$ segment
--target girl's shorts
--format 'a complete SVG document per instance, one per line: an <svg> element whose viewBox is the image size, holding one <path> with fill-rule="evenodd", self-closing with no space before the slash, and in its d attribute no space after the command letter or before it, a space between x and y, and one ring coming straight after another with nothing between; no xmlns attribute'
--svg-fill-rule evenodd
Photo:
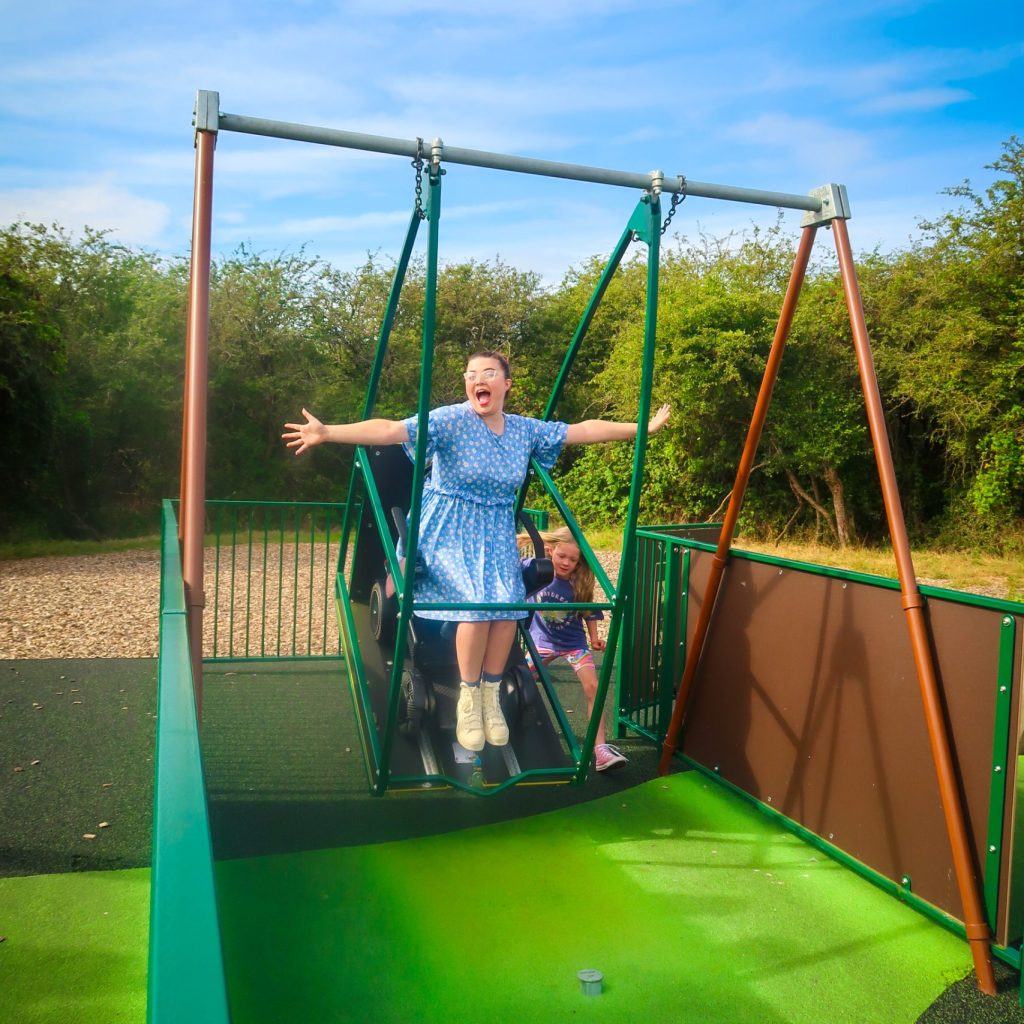
<svg viewBox="0 0 1024 1024"><path fill-rule="evenodd" d="M564 658L577 674L584 668L596 668L591 650L586 648L566 651L559 651L538 647L538 652L544 664L548 664L560 657ZM530 653L526 651L526 659L531 671L535 671Z"/></svg>

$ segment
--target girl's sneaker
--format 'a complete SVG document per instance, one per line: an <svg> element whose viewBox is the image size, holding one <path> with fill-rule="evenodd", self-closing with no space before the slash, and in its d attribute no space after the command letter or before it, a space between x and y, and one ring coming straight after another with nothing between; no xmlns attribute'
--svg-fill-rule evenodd
<svg viewBox="0 0 1024 1024"><path fill-rule="evenodd" d="M604 771L621 765L627 762L627 758L616 748L606 743L598 745L595 749L595 754L596 768L598 772Z"/></svg>

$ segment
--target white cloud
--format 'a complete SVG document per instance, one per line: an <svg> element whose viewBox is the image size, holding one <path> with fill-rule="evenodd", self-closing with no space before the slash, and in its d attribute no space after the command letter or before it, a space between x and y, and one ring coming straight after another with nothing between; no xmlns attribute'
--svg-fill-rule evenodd
<svg viewBox="0 0 1024 1024"><path fill-rule="evenodd" d="M117 240L127 244L148 247L157 246L163 241L162 235L170 219L170 211L164 203L141 197L102 178L81 185L48 189L31 188L13 189L0 192L0 223L12 223L21 219L46 224L57 223L76 235L86 227L111 230Z"/></svg>
<svg viewBox="0 0 1024 1024"><path fill-rule="evenodd" d="M821 183L818 179L836 180L837 175L847 176L850 169L871 160L873 156L873 144L867 133L853 129L836 127L833 122L815 118L801 117L783 113L766 113L754 119L736 123L723 134L750 147L760 155L751 162L755 167L758 163L769 166L776 163L792 168L797 167L806 172L806 181ZM797 186L793 191L803 191Z"/></svg>
<svg viewBox="0 0 1024 1024"><path fill-rule="evenodd" d="M242 186L266 198L308 193L332 184L336 187L353 168L366 167L372 162L388 159L379 155L325 146L291 142L271 141L261 146L251 146L232 133L221 133L214 159L218 185L228 190Z"/></svg>
<svg viewBox="0 0 1024 1024"><path fill-rule="evenodd" d="M861 0L827 8L806 0L775 6L736 0L725 23L713 6L685 0L529 0L497 7L464 0L294 0L250 5L242 22L228 7L189 0L92 5L55 0L47 7L11 9L9 58L0 68L0 215L115 229L121 239L185 250L189 234L193 165L191 107L196 88L217 89L224 111L406 139L442 137L446 145L642 172L658 166L668 175L799 193L830 180L847 184L856 217L850 232L866 246L911 231L914 212L931 207L940 188L979 174L1015 126L1012 97L1024 45L1005 36L1006 15L978 24L971 41L960 39L933 0ZM401 235L413 198L412 169L404 158L222 133L216 150L215 234L288 249L301 245L342 260ZM457 259L497 253L551 277L570 263L610 248L634 198L591 185L449 165L443 212L443 246ZM775 211L690 198L673 225L700 223L719 236Z"/></svg>
<svg viewBox="0 0 1024 1024"><path fill-rule="evenodd" d="M399 19L422 15L432 17L455 16L461 19L491 22L497 20L523 22L528 24L562 22L582 18L595 19L622 12L635 12L638 16L651 17L659 8L673 8L691 5L673 0L654 0L641 6L633 0L520 0L516 3L493 7L475 0L390 0L385 6L374 0L350 0L346 5L348 14L364 17L368 14L381 19Z"/></svg>
<svg viewBox="0 0 1024 1024"><path fill-rule="evenodd" d="M881 114L930 111L942 109L956 103L974 100L974 95L966 89L943 87L945 88L924 88L894 92L880 95L861 104L859 110L866 113Z"/></svg>
<svg viewBox="0 0 1024 1024"><path fill-rule="evenodd" d="M259 238L290 239L302 244L306 242L318 243L327 236L357 233L409 222L410 210L399 211L378 211L346 216L328 216L291 219L278 222L250 223L243 214L233 211L218 216L218 221L225 221L239 226L218 231L219 241L245 240Z"/></svg>

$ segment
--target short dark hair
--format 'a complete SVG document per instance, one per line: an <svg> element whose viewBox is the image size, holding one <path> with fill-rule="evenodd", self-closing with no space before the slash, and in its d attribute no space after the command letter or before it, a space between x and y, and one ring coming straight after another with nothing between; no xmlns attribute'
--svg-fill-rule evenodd
<svg viewBox="0 0 1024 1024"><path fill-rule="evenodd" d="M505 378L511 378L509 362L508 357L499 352L487 350L482 350L473 353L468 357L467 362L477 358L491 359L499 362L503 369Z"/></svg>

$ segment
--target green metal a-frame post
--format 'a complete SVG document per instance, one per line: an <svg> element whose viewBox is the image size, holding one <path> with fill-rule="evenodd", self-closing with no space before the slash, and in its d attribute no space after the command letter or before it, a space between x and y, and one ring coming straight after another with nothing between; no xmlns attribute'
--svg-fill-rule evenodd
<svg viewBox="0 0 1024 1024"><path fill-rule="evenodd" d="M532 471L556 502L560 513L574 535L585 557L607 594L612 597L612 611L607 644L600 674L594 708L581 749L574 781L582 782L586 776L608 690L624 613L631 601L635 574L634 565L635 533L639 512L639 502L646 455L656 341L661 228L660 193L656 187L642 196L599 279L565 356L544 413L544 419L551 419L583 340L611 280L632 241L641 240L648 245L644 341L636 438L618 582L613 588L576 521L546 472L534 461ZM520 504L526 499L524 486Z"/></svg>

